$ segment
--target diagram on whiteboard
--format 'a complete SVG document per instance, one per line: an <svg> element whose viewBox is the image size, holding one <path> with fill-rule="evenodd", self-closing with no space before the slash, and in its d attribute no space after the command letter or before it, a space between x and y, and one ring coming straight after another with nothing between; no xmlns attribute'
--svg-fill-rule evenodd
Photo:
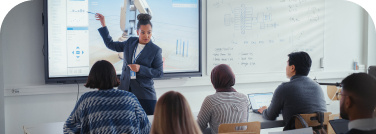
<svg viewBox="0 0 376 134"><path fill-rule="evenodd" d="M207 67L208 73L215 66L219 64L229 64L233 69L235 73L260 73L283 72L288 59L287 55L292 52L297 51L304 51L310 54L313 62L310 70L320 70L319 61L324 55L323 49L324 47L324 26L325 0L262 0L241 0L237 1L229 0L212 0L207 2L207 46Z"/></svg>
<svg viewBox="0 0 376 134"><path fill-rule="evenodd" d="M267 7L265 12L255 12L253 11L254 7L244 4L242 4L236 7L232 8L231 9L231 13L228 13L224 15L224 26L233 26L234 30L238 30L241 34L246 34L246 32L251 32L253 28L254 29L259 29L276 28L278 24L274 21L272 21L272 14L267 11L271 9Z"/></svg>

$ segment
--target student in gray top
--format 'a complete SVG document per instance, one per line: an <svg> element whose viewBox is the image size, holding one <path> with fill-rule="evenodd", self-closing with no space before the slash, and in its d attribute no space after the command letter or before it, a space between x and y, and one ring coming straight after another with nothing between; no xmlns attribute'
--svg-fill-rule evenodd
<svg viewBox="0 0 376 134"><path fill-rule="evenodd" d="M326 112L326 104L323 92L319 84L312 80L307 76L310 70L311 64L312 62L310 56L305 52L293 52L288 55L289 59L287 62L286 71L286 76L291 79L289 82L285 82L278 86L274 93L271 103L269 107L264 106L258 110L263 116L263 118L270 120L274 120L278 117L281 110L282 110L283 120L285 124L288 122L293 115L302 114L312 113L317 112Z"/></svg>

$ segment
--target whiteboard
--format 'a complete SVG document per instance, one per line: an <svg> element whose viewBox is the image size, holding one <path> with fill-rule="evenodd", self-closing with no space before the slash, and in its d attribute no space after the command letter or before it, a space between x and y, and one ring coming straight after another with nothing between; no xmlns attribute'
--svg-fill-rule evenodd
<svg viewBox="0 0 376 134"><path fill-rule="evenodd" d="M232 0L207 0L207 71L209 75L213 67L219 64L227 64L231 66L235 74L256 73L271 73L284 72L287 62L289 53L296 51L305 51L311 56L312 62L311 71L315 71L320 70L320 58L324 58L324 24L325 4L325 0Z"/></svg>

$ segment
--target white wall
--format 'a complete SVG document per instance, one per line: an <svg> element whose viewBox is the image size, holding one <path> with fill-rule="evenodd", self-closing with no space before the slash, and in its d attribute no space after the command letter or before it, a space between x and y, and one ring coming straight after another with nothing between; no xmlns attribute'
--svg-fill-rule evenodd
<svg viewBox="0 0 376 134"><path fill-rule="evenodd" d="M23 86L28 85L40 85L44 83L44 66L43 55L42 51L44 34L43 29L42 20L43 4L43 0L35 0L21 3L11 10L5 18L3 22L2 31L3 41L2 39L4 53L2 53L5 58L4 59L5 64L4 65L4 77L5 89Z"/></svg>
<svg viewBox="0 0 376 134"><path fill-rule="evenodd" d="M366 64L362 61L363 55L363 46L364 42L363 37L366 33L363 28L364 21L367 21L363 15L364 12L362 8L350 2L346 2L342 0L326 0L325 29L325 40L324 46L325 56L324 56L326 67L325 65L325 70L347 70L352 69L353 59L357 60L361 64Z"/></svg>
<svg viewBox="0 0 376 134"><path fill-rule="evenodd" d="M368 39L367 37L368 41L368 57L376 57L376 36L375 25L374 21L372 21L371 17L368 17ZM368 65L371 66L376 66L376 58L368 58Z"/></svg>
<svg viewBox="0 0 376 134"><path fill-rule="evenodd" d="M4 20L1 33L1 43L0 70L0 101L2 101L2 84L5 89L5 130L7 134L22 134L22 125L27 125L51 122L58 122L65 121L73 108L76 101L77 86L73 84L71 85L44 85L44 64L42 52L43 40L43 27L41 24L41 15L43 7L43 0L35 0L20 4L10 11ZM324 50L325 56L325 69L323 73L311 73L311 77L316 77L323 82L338 82L349 73L351 73L353 59L356 59L362 63L376 60L374 53L376 50L375 32L371 30L364 30L364 24L369 21L368 17L364 17L364 11L359 7L351 3L340 0L332 0L326 1L325 32ZM210 79L207 75L206 64L206 0L202 1L202 25L203 65L202 67L204 76L199 78L179 78L167 80L161 80L155 81L155 85L158 97L169 90L175 90L183 93L191 106L192 111L198 112L202 102L207 95L215 93L210 83ZM251 75L238 75L235 88L240 92L246 94L256 92L272 92L279 85L281 81L286 81L283 74L272 75L262 74L253 74ZM372 43L367 48L373 48L373 50L368 49L366 56L363 56L365 44ZM334 104L328 108L338 112L338 105ZM12 93L12 89L16 89L20 93ZM365 40L363 37L368 35L373 35ZM0 114L3 107L0 102ZM81 83L80 90L84 89Z"/></svg>
<svg viewBox="0 0 376 134"><path fill-rule="evenodd" d="M1 55L3 53L2 48L3 45L2 40L3 40L1 34L2 32L0 31L0 134L4 134L5 132L5 119L4 114L5 116L4 110L5 112L4 108L5 110L4 103L4 88L3 71L3 57L5 57Z"/></svg>
<svg viewBox="0 0 376 134"><path fill-rule="evenodd" d="M2 72L0 80L2 83L0 89L4 87L6 89L12 86L36 84L42 84L43 78L43 60L36 60L39 59L43 59L42 51L43 41L43 32L41 22L41 16L43 4L42 0L36 0L22 3L13 8L4 19L1 30L1 49L2 51L0 56L2 60L1 65ZM51 99L47 97L58 98L55 96L44 96L48 98L39 98L45 100L42 102L38 102L38 96L34 96L30 98L23 96L18 97L5 97L4 103L5 103L5 115L5 120L0 120L5 122L5 129L0 129L7 134L22 134L22 125L26 123L33 124L31 123L52 119L59 116L56 115L52 116L47 113L54 113L53 109L46 110L37 106L39 105L43 105L43 102L54 102L58 105L58 101L51 100ZM49 109L49 105L45 105L45 109Z"/></svg>

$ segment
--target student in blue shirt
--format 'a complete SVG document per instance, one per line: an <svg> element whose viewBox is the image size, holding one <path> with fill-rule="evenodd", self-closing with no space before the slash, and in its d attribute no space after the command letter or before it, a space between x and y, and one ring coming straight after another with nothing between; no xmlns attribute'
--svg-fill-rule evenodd
<svg viewBox="0 0 376 134"><path fill-rule="evenodd" d="M118 78L117 80L116 72L112 64L107 61L103 60L95 63L90 72L85 87L92 88L97 90L85 93L81 96L64 125L64 134L78 133L85 134L121 134L125 133L130 134L149 134L151 126L146 114L137 99L136 96L129 92L122 90L112 89L120 84Z"/></svg>

